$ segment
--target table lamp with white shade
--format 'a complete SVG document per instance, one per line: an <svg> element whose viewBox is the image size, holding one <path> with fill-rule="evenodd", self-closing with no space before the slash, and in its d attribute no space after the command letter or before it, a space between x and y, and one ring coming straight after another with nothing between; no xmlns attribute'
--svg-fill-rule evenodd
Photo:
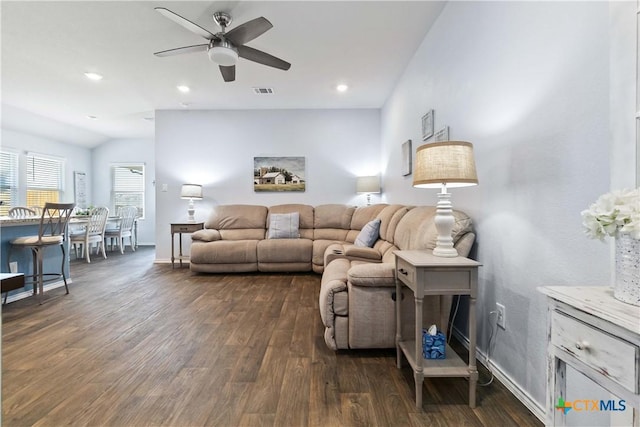
<svg viewBox="0 0 640 427"><path fill-rule="evenodd" d="M447 188L471 186L478 184L472 144L464 141L444 141L422 145L417 149L416 156L413 186L420 188L441 188L438 199L435 223L438 234L436 246L432 254L442 257L455 257L459 255L453 245L452 232L455 220L453 214L452 206Z"/></svg>
<svg viewBox="0 0 640 427"><path fill-rule="evenodd" d="M200 200L203 198L202 190L202 186L197 184L183 184L181 190L181 199L189 199L188 212L188 222L195 222L195 218L194 216L195 212L194 201L195 199Z"/></svg>
<svg viewBox="0 0 640 427"><path fill-rule="evenodd" d="M381 192L380 178L379 174L374 176L361 176L357 177L356 182L356 193L367 193L367 205L371 205L371 194L376 194Z"/></svg>

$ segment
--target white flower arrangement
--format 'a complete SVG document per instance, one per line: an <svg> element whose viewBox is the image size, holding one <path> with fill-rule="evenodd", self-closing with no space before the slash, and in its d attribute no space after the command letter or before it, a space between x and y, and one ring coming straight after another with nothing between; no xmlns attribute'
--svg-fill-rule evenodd
<svg viewBox="0 0 640 427"><path fill-rule="evenodd" d="M613 237L618 233L629 234L633 239L640 240L640 187L633 190L618 190L607 193L599 197L595 203L591 205L588 209L581 212L586 234L590 238L603 240L606 235Z"/></svg>

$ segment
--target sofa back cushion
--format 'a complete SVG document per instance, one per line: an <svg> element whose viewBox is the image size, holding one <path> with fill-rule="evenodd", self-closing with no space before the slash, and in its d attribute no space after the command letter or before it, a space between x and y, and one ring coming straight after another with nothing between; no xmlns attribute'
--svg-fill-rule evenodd
<svg viewBox="0 0 640 427"><path fill-rule="evenodd" d="M263 239L265 235L267 214L267 208L263 206L253 205L236 205L222 205L214 207L209 217L205 223L205 228L219 230L222 240L256 240Z"/></svg>
<svg viewBox="0 0 640 427"><path fill-rule="evenodd" d="M389 242L394 243L394 236L396 228L401 219L411 208L404 205L394 204L385 207L376 217L381 220L380 231L379 230L380 238Z"/></svg>
<svg viewBox="0 0 640 427"><path fill-rule="evenodd" d="M302 204L283 204L269 207L268 209L267 224L270 224L270 214L277 214L290 213L297 212L299 215L299 238L313 239L314 211L313 206Z"/></svg>
<svg viewBox="0 0 640 427"><path fill-rule="evenodd" d="M315 207L314 214L314 240L345 241L349 230L353 214L356 208L352 206L337 204L325 204Z"/></svg>
<svg viewBox="0 0 640 427"><path fill-rule="evenodd" d="M434 220L436 208L432 206L424 206L420 207L416 207L408 211L397 225L394 237L394 244L401 250L409 250L434 249L436 245L437 233ZM454 245L462 235L472 231L472 222L470 218L462 212L454 210L453 213L455 220L452 234Z"/></svg>
<svg viewBox="0 0 640 427"><path fill-rule="evenodd" d="M266 229L267 208L263 206L253 205L222 205L214 207L209 217L205 223L205 228L218 229L218 230L227 229Z"/></svg>

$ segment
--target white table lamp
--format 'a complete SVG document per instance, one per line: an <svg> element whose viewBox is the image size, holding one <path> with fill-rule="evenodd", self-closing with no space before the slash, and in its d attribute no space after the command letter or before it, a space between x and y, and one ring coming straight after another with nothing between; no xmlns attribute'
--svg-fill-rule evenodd
<svg viewBox="0 0 640 427"><path fill-rule="evenodd" d="M195 222L195 218L194 216L195 212L194 201L195 199L200 200L203 198L202 191L202 186L197 184L183 184L181 190L181 199L189 199L188 212L188 222Z"/></svg>
<svg viewBox="0 0 640 427"><path fill-rule="evenodd" d="M452 232L455 220L453 215L450 195L447 191L447 187L464 187L478 184L472 144L464 141L445 141L422 145L417 149L416 156L413 186L420 188L441 188L438 199L435 223L438 233L437 242L433 254L442 257L455 257L459 255L453 245Z"/></svg>
<svg viewBox="0 0 640 427"><path fill-rule="evenodd" d="M370 205L371 194L376 193L381 193L380 178L377 174L376 176L363 176L357 177L356 184L356 193L367 193L367 205Z"/></svg>

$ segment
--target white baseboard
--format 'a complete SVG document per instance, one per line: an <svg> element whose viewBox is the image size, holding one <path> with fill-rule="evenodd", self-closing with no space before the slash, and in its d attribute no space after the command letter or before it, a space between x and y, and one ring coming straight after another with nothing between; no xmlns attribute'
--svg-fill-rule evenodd
<svg viewBox="0 0 640 427"><path fill-rule="evenodd" d="M493 373L495 379L501 383L524 405L542 422L545 423L545 408L536 401L524 390L507 374L497 365L491 360L488 361L486 353L477 348L476 353L478 360ZM457 328L453 327L453 335L469 350L469 341Z"/></svg>
<svg viewBox="0 0 640 427"><path fill-rule="evenodd" d="M14 294L7 296L7 303L16 301L34 296L33 291L29 290L30 291L24 291ZM44 285L43 289L45 292L49 290L55 289L64 286L64 281L61 280ZM71 279L67 279L67 284L73 283ZM2 296L3 301L5 296Z"/></svg>

